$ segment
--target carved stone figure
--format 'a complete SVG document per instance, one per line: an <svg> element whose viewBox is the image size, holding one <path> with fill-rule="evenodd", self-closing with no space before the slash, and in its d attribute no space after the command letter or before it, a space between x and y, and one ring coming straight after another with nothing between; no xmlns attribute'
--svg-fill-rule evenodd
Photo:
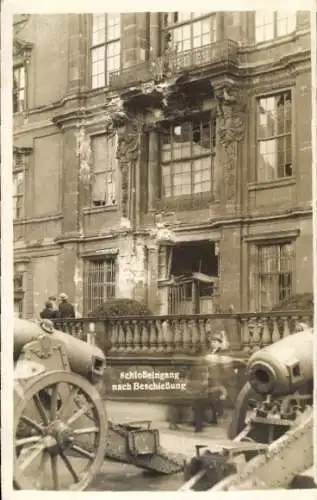
<svg viewBox="0 0 317 500"><path fill-rule="evenodd" d="M225 197L228 202L234 199L236 187L236 174L237 166L238 144L244 137L245 127L245 119L244 115L245 107L242 101L242 98L238 91L225 86L220 89L216 89L215 94L218 105L217 128L217 133L218 139L223 148L224 156L223 156L225 188Z"/></svg>

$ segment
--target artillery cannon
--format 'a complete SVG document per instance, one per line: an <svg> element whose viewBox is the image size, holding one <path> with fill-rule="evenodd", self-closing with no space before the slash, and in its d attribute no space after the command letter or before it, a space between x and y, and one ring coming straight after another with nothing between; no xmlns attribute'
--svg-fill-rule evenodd
<svg viewBox="0 0 317 500"><path fill-rule="evenodd" d="M150 422L131 422L127 424L114 424L108 420L104 402L98 390L98 385L102 380L105 368L105 356L98 347L86 343L65 333L56 331L50 321L44 320L38 323L24 320L16 319L14 325L14 433L15 437L14 450L14 485L16 489L51 490L71 490L78 491L86 489L100 469L105 458L117 461L133 464L141 468L167 474L180 471L183 467L183 461L175 455L171 457L160 447L158 430L150 428Z"/></svg>
<svg viewBox="0 0 317 500"><path fill-rule="evenodd" d="M313 330L307 327L302 331L286 337L275 343L256 352L251 356L247 364L247 382L238 396L229 433L230 442L217 445L214 450L208 449L200 454L200 447L196 447L196 454L185 468L185 482L181 489L199 491L213 490L222 491L256 489L290 488L313 464Z"/></svg>

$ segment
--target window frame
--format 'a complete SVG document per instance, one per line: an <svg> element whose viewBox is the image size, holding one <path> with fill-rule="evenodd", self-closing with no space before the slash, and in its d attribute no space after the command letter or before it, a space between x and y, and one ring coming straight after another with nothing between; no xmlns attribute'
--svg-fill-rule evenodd
<svg viewBox="0 0 317 500"><path fill-rule="evenodd" d="M96 90L104 88L108 88L111 84L111 80L110 76L112 72L121 72L122 68L122 30L123 26L122 21L122 13L108 13L103 14L99 13L91 14L90 23L90 45L89 49L90 63L90 86L91 90ZM93 71L93 51L104 48L103 58L104 56L104 66L103 71L104 85L100 85L94 86L93 83L94 74ZM107 62L109 58L107 56L107 47L114 44L119 42L120 46L119 56L120 60L120 67L108 73ZM120 37L117 37L107 41L107 33L108 25L107 23L109 14L118 14L120 17ZM93 44L94 26L94 15L103 15L104 17L105 28L104 29L104 39L99 43ZM99 76L102 73L98 73Z"/></svg>
<svg viewBox="0 0 317 500"><path fill-rule="evenodd" d="M13 192L12 196L13 206L13 220L18 221L23 219L25 215L25 193L26 183L27 161L28 156L26 152L21 151L14 147L13 154L13 168L12 172L13 178ZM22 182L22 186L23 192L19 194L19 192L15 193L15 187L14 189L15 181L15 176L18 176L19 174L23 174ZM21 211L21 215L17 215L16 208L16 203L20 199L21 201L20 209ZM21 160L21 165L17 166L16 161L17 155Z"/></svg>
<svg viewBox="0 0 317 500"><path fill-rule="evenodd" d="M163 200L173 200L191 197L200 197L206 195L211 195L213 190L213 172L216 153L216 117L212 110L202 113L201 113L187 117L181 120L174 120L169 122L163 127L161 127L159 137L159 150L160 174L160 198ZM172 129L189 123L191 124L191 135L193 131L193 124L198 121L200 125L207 120L210 125L210 140L211 148L208 153L202 154L193 154L193 137L191 137L190 146L190 154L187 156L182 156L178 158L173 158L173 144L176 144L171 141L170 144L170 160L163 160L164 132L168 129L170 138L172 138ZM208 157L210 160L210 190L194 192L194 174L195 172L193 167L195 160L203 159ZM190 193L180 194L174 194L174 188L175 166L180 165L185 162L190 164L190 177L191 181L190 186ZM164 191L164 180L163 171L164 167L170 167L170 175L169 173L171 195L167 197Z"/></svg>
<svg viewBox="0 0 317 500"><path fill-rule="evenodd" d="M166 12L162 13L162 20L161 25L162 39L161 50L163 53L167 41L169 32L172 32L178 28L189 25L190 29L190 48L180 51L175 51L180 54L187 51L192 51L211 44L217 41L218 39L217 12L212 11L208 12L200 13L200 16L193 16L194 12L190 12L190 18L184 20L178 21L165 25L164 17L172 14L173 15L178 14L183 12ZM214 18L214 30L215 34L214 39L207 44L199 45L196 47L193 46L193 25L198 22L206 20L210 18ZM210 33L212 32L210 24Z"/></svg>
<svg viewBox="0 0 317 500"><path fill-rule="evenodd" d="M13 114L24 113L28 109L27 102L27 67L26 63L22 62L14 64L13 68L12 79L13 77L12 98L12 106ZM16 90L14 86L15 84L15 79L14 75L16 70L20 70L23 69L24 77L24 87L21 87L20 84ZM18 97L21 91L23 91L24 96L23 105L22 109L20 109L20 100ZM15 105L14 107L15 99L15 95L17 100L16 100L18 107L19 108L15 110ZM20 81L20 77L19 75L19 79Z"/></svg>
<svg viewBox="0 0 317 500"><path fill-rule="evenodd" d="M296 282L295 277L296 249L295 241L294 237L286 238L263 240L249 241L249 267L250 271L249 278L249 304L253 310L264 312L271 310L272 309L262 304L262 276L272 276L275 281L276 290L275 291L278 295L276 304L273 304L272 308L281 301L295 293L295 286ZM277 263L278 271L275 270L274 273L262 272L265 255L261 256L262 249L266 247L274 248L274 252L278 256ZM287 264L288 273L281 273L281 248L286 246L290 246L291 250ZM279 283L279 278L284 274L290 274L290 280L289 293L283 297L280 296L281 290ZM274 293L274 289L270 290L272 296ZM253 299L253 308L252 305L252 297Z"/></svg>
<svg viewBox="0 0 317 500"><path fill-rule="evenodd" d="M296 32L297 28L297 16L298 10L294 11L295 17L295 27L293 30L289 31L288 32L281 35L278 34L278 13L285 12L286 11L283 11L275 10L277 11L255 11L254 14L254 39L256 44L262 44L269 43L275 40L277 40L281 38L286 37ZM273 26L273 36L269 38L262 40L258 40L257 37L257 12L271 12L269 13L273 15L271 19L273 21L269 24ZM287 11L286 12L293 12L291 11Z"/></svg>
<svg viewBox="0 0 317 500"><path fill-rule="evenodd" d="M116 154L114 151L114 155L115 162L114 169L107 168L107 163L105 160L105 168L99 170L96 174L95 169L94 155L93 140L96 138L105 138L105 143L107 143L107 139L111 137L111 138L116 137L115 141L117 138L115 133L110 135L105 132L95 132L89 135L92 155L92 180L90 192L90 202L89 204L92 209L98 208L102 208L107 209L111 207L117 207L118 203L118 175L119 171L118 166L118 162L116 158ZM114 174L114 181L112 184L114 185L113 192L116 201L108 204L106 199L105 204L94 204L93 194L95 179L96 175L103 175L105 176L105 185L106 183L106 176L111 173ZM105 188L105 199L107 193Z"/></svg>
<svg viewBox="0 0 317 500"><path fill-rule="evenodd" d="M295 91L294 87L284 87L279 89L275 89L269 92L259 93L254 96L255 120L254 134L255 154L255 165L254 180L255 184L268 184L276 182L286 182L294 179L296 175L295 170L296 157L295 140L295 123L294 119L296 110L295 109L295 104L294 100L295 96ZM259 100L282 95L288 92L290 92L291 98L291 104L290 108L291 112L291 119L290 132L274 135L269 137L261 138L258 137L259 118ZM263 180L259 179L259 147L260 143L270 141L282 137L284 138L290 135L291 141L291 159L292 171L291 175L277 176L274 178ZM276 171L278 175L278 166L276 163ZM284 150L284 157L285 155L285 148Z"/></svg>
<svg viewBox="0 0 317 500"><path fill-rule="evenodd" d="M83 309L85 314L91 312L93 308L97 307L106 300L112 298L116 298L117 292L118 267L117 252L110 252L101 256L85 256L83 260ZM113 274L113 280L111 281L96 282L95 278L98 273L98 269L93 269L94 266L98 266L98 263L100 268L103 263L102 275L106 278L109 271L108 266L112 266L110 270ZM114 292L109 294L108 286ZM95 291L97 290L99 295L97 297ZM93 283L89 283L90 279Z"/></svg>
<svg viewBox="0 0 317 500"><path fill-rule="evenodd" d="M22 318L24 314L25 305L24 302L26 289L25 291L25 284L27 269L27 263L18 262L14 262L13 281L14 303L14 313L16 304L19 310L19 317ZM20 282L18 287L16 282L17 278Z"/></svg>

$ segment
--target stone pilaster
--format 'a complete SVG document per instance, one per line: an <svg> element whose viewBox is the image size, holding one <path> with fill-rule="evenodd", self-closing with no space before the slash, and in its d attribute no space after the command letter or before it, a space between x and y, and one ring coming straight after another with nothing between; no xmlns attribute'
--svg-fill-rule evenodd
<svg viewBox="0 0 317 500"><path fill-rule="evenodd" d="M151 12L149 13L150 19L150 35L149 33L151 52L151 57L158 57L160 54L160 13L156 12Z"/></svg>
<svg viewBox="0 0 317 500"><path fill-rule="evenodd" d="M128 68L137 64L138 55L137 54L137 13L130 12L132 13L126 13L122 15L122 58L123 56L122 65L123 69Z"/></svg>
<svg viewBox="0 0 317 500"><path fill-rule="evenodd" d="M86 83L86 72L87 74L85 63L86 52L85 47L85 41L87 38L85 30L86 30L85 14L69 14L69 26L68 31L69 35L68 44L68 79L67 92L70 94L74 94L83 89Z"/></svg>
<svg viewBox="0 0 317 500"><path fill-rule="evenodd" d="M148 166L149 170L148 181L148 209L152 211L155 207L155 203L158 198L160 189L159 188L159 139L157 131L149 131L149 153Z"/></svg>

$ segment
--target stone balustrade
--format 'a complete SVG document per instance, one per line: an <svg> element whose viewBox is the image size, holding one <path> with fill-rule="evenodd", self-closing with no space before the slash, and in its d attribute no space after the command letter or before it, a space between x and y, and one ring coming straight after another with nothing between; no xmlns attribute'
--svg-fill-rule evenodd
<svg viewBox="0 0 317 500"><path fill-rule="evenodd" d="M67 332L85 341L94 342L98 345L110 356L151 356L192 355L207 352L210 348L210 340L212 335L224 330L229 340L231 351L247 355L296 331L301 323L312 325L313 315L311 311L280 311L267 313L248 313L197 315L180 315L133 317L114 317L105 319L96 319L84 318L58 321L54 322L56 328Z"/></svg>

